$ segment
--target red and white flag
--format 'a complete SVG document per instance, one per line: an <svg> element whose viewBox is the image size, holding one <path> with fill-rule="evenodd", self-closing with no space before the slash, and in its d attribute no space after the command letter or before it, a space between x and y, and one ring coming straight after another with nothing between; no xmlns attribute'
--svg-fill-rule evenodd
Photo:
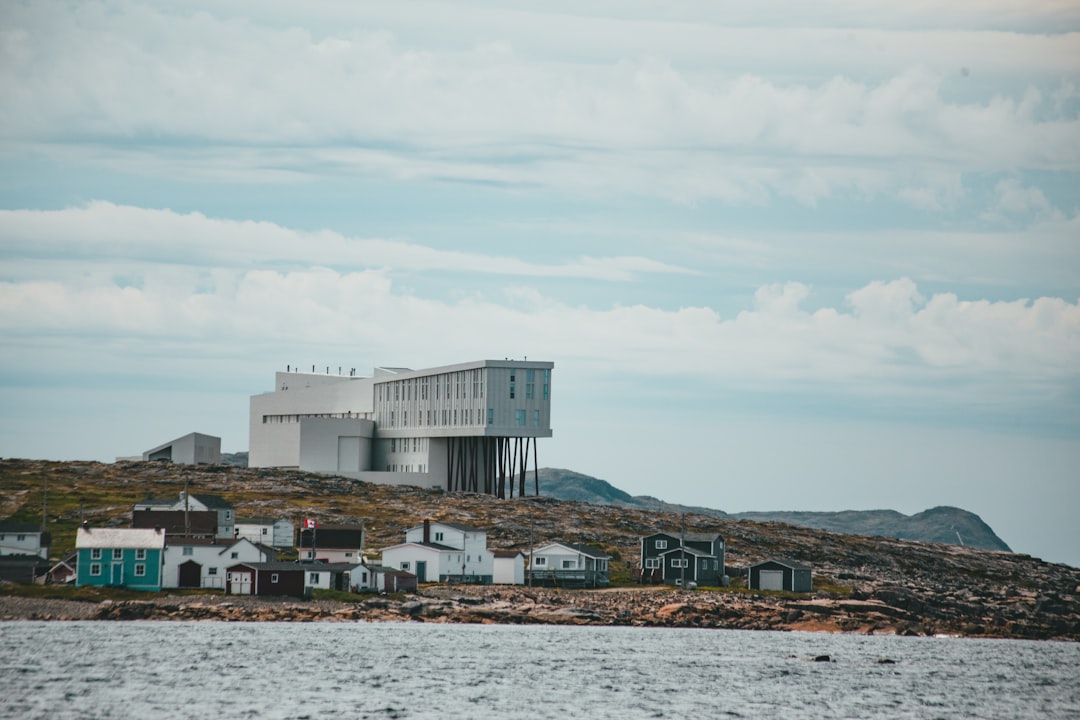
<svg viewBox="0 0 1080 720"><path fill-rule="evenodd" d="M315 519L311 518L305 518L303 522L303 529L315 529L317 526Z"/></svg>

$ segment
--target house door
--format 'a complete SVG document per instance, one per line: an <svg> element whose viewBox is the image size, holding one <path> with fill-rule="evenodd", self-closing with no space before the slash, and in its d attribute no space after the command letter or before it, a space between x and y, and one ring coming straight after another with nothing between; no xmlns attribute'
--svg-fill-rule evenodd
<svg viewBox="0 0 1080 720"><path fill-rule="evenodd" d="M201 586L201 565L192 560L182 563L179 567L178 586L182 588L197 588Z"/></svg>
<svg viewBox="0 0 1080 720"><path fill-rule="evenodd" d="M783 571L779 570L759 570L759 589L764 590L783 590Z"/></svg>
<svg viewBox="0 0 1080 720"><path fill-rule="evenodd" d="M230 573L230 593L238 595L248 595L252 594L252 573L237 571Z"/></svg>
<svg viewBox="0 0 1080 720"><path fill-rule="evenodd" d="M416 561L416 571L417 579L418 583L422 583L427 582L426 577L426 571L427 561Z"/></svg>
<svg viewBox="0 0 1080 720"><path fill-rule="evenodd" d="M123 565L118 563L116 564L112 564L111 569L111 584L116 586L123 585Z"/></svg>

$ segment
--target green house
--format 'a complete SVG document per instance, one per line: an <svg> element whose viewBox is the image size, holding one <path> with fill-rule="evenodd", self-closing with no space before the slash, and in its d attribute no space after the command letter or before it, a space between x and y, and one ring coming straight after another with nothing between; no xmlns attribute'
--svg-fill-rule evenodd
<svg viewBox="0 0 1080 720"><path fill-rule="evenodd" d="M122 587L135 590L157 591L161 589L163 554L165 542L165 533L163 529L113 528L90 528L85 526L78 529L76 540L77 558L76 587L101 586Z"/></svg>

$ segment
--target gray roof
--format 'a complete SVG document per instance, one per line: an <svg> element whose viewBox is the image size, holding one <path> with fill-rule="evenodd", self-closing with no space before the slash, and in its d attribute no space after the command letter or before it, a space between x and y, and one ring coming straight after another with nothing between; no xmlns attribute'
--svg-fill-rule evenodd
<svg viewBox="0 0 1080 720"><path fill-rule="evenodd" d="M41 532L41 527L39 523L23 522L0 522L0 533L34 533Z"/></svg>
<svg viewBox="0 0 1080 720"><path fill-rule="evenodd" d="M431 520L431 526L439 525L465 532L486 533L486 530L467 525L439 520ZM408 531L424 527L420 524L409 528Z"/></svg>
<svg viewBox="0 0 1080 720"><path fill-rule="evenodd" d="M208 494L197 494L193 493L189 496L198 500L208 508L215 509L232 509L233 505L218 495Z"/></svg>
<svg viewBox="0 0 1080 720"><path fill-rule="evenodd" d="M552 541L546 544L557 544L583 555L597 559L609 559L612 557L595 548L586 545L570 543L562 541Z"/></svg>
<svg viewBox="0 0 1080 720"><path fill-rule="evenodd" d="M771 558L751 565L751 567L756 567L768 563L775 563L795 570L806 571L812 571L812 567L808 565L786 558Z"/></svg>
<svg viewBox="0 0 1080 720"><path fill-rule="evenodd" d="M657 553L662 556L673 554L681 554L683 553L697 557L711 558L715 557L710 553L690 547L676 547L660 553Z"/></svg>

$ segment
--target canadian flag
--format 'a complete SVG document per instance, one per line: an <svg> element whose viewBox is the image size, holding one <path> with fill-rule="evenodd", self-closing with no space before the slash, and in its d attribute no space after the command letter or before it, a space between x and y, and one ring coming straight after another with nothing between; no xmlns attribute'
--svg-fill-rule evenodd
<svg viewBox="0 0 1080 720"><path fill-rule="evenodd" d="M317 526L315 519L311 518L305 518L303 522L303 529L315 529Z"/></svg>

